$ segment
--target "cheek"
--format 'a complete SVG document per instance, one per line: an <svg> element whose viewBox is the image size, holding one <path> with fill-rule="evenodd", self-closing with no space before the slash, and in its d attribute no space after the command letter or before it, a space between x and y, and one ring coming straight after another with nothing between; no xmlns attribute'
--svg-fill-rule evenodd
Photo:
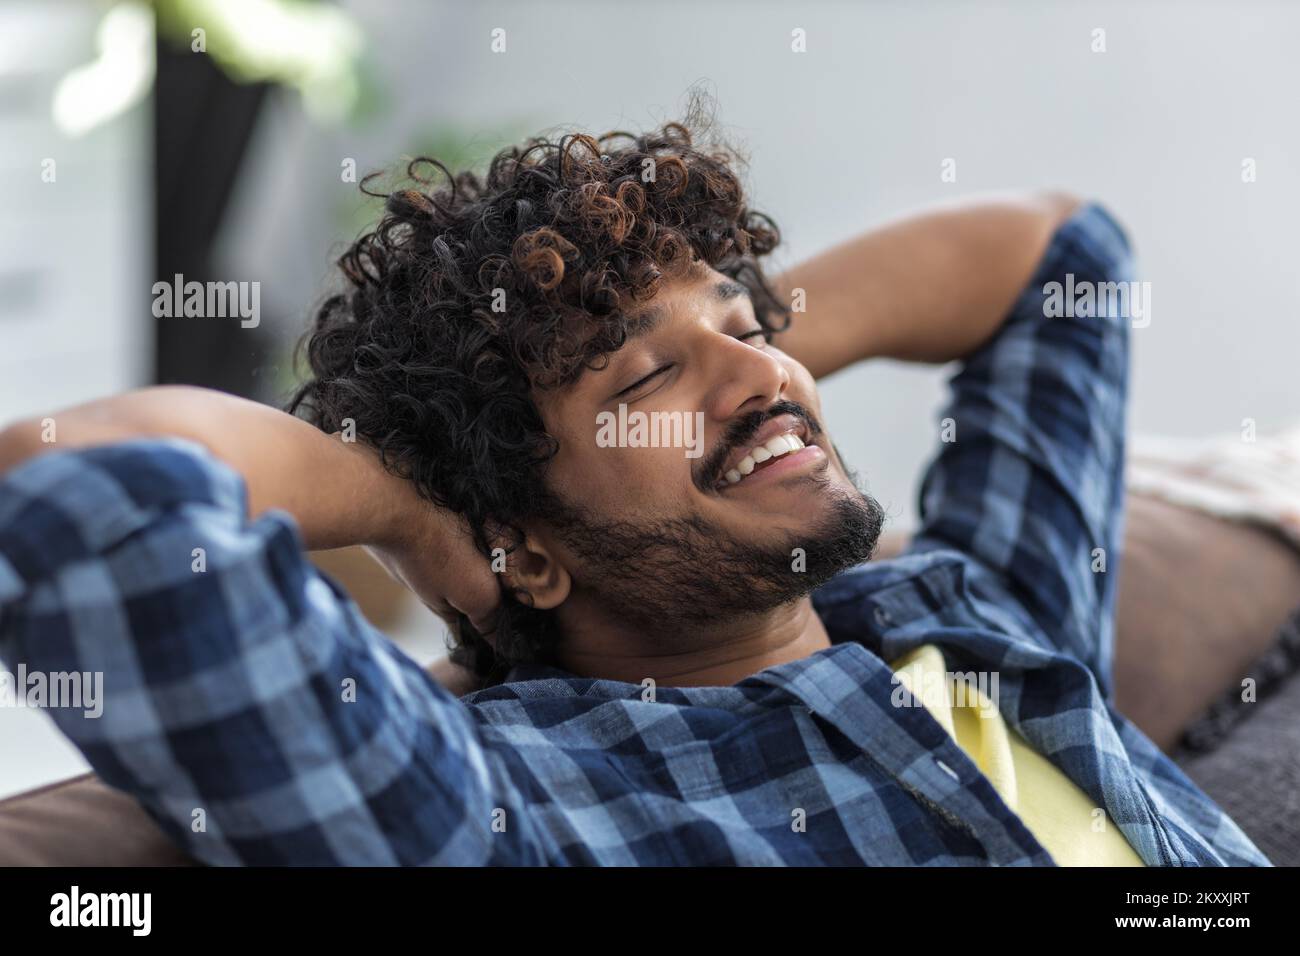
<svg viewBox="0 0 1300 956"><path fill-rule="evenodd" d="M571 447L561 452L553 462L550 473L553 489L576 505L594 506L613 515L641 512L661 513L666 510L674 510L694 487L691 478L691 461L680 448L626 447L598 447L593 443L588 447Z"/></svg>
<svg viewBox="0 0 1300 956"><path fill-rule="evenodd" d="M790 379L786 392L789 397L810 409L820 411L820 400L815 380L807 368L784 353L772 348L776 352L780 355L784 367Z"/></svg>
<svg viewBox="0 0 1300 956"><path fill-rule="evenodd" d="M626 500L635 496L636 500L657 502L679 500L684 492L691 487L691 462L680 448L627 447L597 449L593 458L616 498Z"/></svg>
<svg viewBox="0 0 1300 956"><path fill-rule="evenodd" d="M797 395L800 402L811 408L820 408L820 400L815 381L805 367L798 363L791 361L788 365L791 381L789 390Z"/></svg>
<svg viewBox="0 0 1300 956"><path fill-rule="evenodd" d="M818 391L813 387L801 387L804 383L792 382L784 397L803 407L812 417L816 425L825 430L827 426Z"/></svg>

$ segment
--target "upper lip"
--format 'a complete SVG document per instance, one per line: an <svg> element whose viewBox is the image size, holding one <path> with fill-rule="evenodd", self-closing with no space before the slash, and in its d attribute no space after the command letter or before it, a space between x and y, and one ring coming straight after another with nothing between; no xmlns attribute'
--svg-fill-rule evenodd
<svg viewBox="0 0 1300 956"><path fill-rule="evenodd" d="M748 454L751 449L777 436L794 433L806 444L812 444L807 423L797 415L785 413L768 420L755 434L735 446L724 460L723 464L714 477L714 486L725 485L725 473L732 469Z"/></svg>

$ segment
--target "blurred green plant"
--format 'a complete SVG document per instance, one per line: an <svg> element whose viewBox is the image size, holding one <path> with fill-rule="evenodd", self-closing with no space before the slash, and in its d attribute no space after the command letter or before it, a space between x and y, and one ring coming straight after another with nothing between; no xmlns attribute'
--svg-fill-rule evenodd
<svg viewBox="0 0 1300 956"><path fill-rule="evenodd" d="M270 82L298 90L307 113L320 122L333 123L352 118L363 112L367 96L367 72L362 67L366 44L364 32L354 18L338 7L308 0L153 0L159 36L168 42L208 54L216 65L237 82Z"/></svg>
<svg viewBox="0 0 1300 956"><path fill-rule="evenodd" d="M380 95L368 60L365 34L354 18L338 7L302 0L125 0L107 4L95 30L95 58L68 71L56 85L51 108L55 124L69 136L81 136L128 111L146 97L156 79L155 36L172 46L209 56L214 64L235 82L268 82L298 90L307 113L320 123L332 124L373 114Z"/></svg>

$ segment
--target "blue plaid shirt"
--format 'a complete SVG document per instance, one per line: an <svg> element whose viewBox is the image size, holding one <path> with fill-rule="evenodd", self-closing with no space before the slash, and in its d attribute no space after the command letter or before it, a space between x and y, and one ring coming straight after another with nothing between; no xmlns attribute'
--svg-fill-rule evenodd
<svg viewBox="0 0 1300 956"><path fill-rule="evenodd" d="M1076 284L1130 279L1128 242L1110 217L1092 204L1064 223L997 337L966 362L950 383L956 441L944 444L922 480L920 532L905 555L846 571L814 596L834 646L724 687L658 688L651 700L640 685L575 677L551 668L518 669L507 683L456 699L366 622L346 593L307 562L295 523L282 512L247 521L243 480L197 445L179 440L148 440L36 457L0 481L0 660L35 671L103 672L105 701L98 720L68 708L50 713L105 781L132 794L180 846L211 864L1051 864L1051 857L963 751L923 707L893 705L897 685L887 662L922 643L936 643L953 669L998 673L1000 710L1010 725L1084 790L1148 865L1267 864L1267 860L1231 820L1112 705L1113 613L1121 536L1128 331L1124 317L1044 318L1044 284L1073 272Z"/></svg>

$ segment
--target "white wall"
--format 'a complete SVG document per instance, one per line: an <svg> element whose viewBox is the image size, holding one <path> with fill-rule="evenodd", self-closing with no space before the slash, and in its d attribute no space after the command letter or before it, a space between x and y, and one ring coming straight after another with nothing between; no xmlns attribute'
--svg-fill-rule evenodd
<svg viewBox="0 0 1300 956"><path fill-rule="evenodd" d="M152 268L149 113L142 105L78 138L67 137L54 123L50 110L56 83L67 70L95 59L94 29L102 9L91 3L46 4L21 3L0 7L0 422L142 385L152 372L149 274Z"/></svg>
<svg viewBox="0 0 1300 956"><path fill-rule="evenodd" d="M95 59L94 29L102 9L91 3L21 3L0 6L0 426L18 417L56 409L144 384L152 371L149 275L152 266L149 120L147 108L139 107L78 139L68 138L55 127L50 108L56 82L64 71ZM77 773L87 764L42 711L5 708L0 709L0 797Z"/></svg>

